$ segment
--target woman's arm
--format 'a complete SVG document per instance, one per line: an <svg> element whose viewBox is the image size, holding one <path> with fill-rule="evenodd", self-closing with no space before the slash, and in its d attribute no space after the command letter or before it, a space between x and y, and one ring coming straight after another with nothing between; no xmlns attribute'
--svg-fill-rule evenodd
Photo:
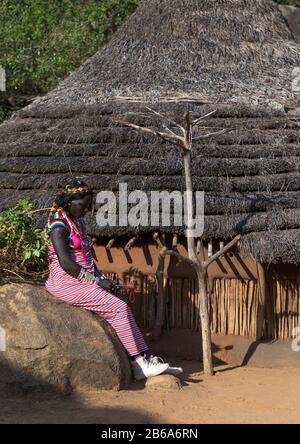
<svg viewBox="0 0 300 444"><path fill-rule="evenodd" d="M92 246L92 254L94 259L95 273L95 277L96 275L99 279L99 281L98 283L100 287L108 291L116 291L116 284L105 276L102 271L98 268L95 262L97 259L94 248Z"/></svg>
<svg viewBox="0 0 300 444"><path fill-rule="evenodd" d="M94 261L97 261L97 258L93 244L91 247L92 258L93 256Z"/></svg>
<svg viewBox="0 0 300 444"><path fill-rule="evenodd" d="M62 267L64 271L73 277L78 277L78 276L82 267L73 260L70 253L70 249L68 243L68 238L66 229L62 227L57 227L51 231L50 236L61 267Z"/></svg>
<svg viewBox="0 0 300 444"><path fill-rule="evenodd" d="M68 237L67 230L63 227L58 227L51 231L50 236L60 264L64 271L73 277L78 278L83 268L71 258L70 249L68 242ZM112 290L111 282L104 278L101 282L101 287L107 290ZM85 272L85 275L80 277L89 282L95 280L95 276L91 273ZM99 283L100 279L96 275L96 282Z"/></svg>

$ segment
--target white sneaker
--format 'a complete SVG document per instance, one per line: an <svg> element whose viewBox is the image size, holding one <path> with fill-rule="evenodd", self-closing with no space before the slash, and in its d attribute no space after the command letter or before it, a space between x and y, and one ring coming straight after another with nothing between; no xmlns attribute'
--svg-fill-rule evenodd
<svg viewBox="0 0 300 444"><path fill-rule="evenodd" d="M162 373L168 369L169 365L169 364L165 363L162 363L158 361L153 361L153 359L139 358L141 359L136 360L132 362L132 365L134 376L136 380L140 380L151 377L156 376Z"/></svg>
<svg viewBox="0 0 300 444"><path fill-rule="evenodd" d="M183 368L179 367L172 367L170 366L162 373L167 374L173 375L175 376L179 374L183 373ZM164 363L163 359L159 357L153 356L155 357L150 358L150 362L151 361L155 363Z"/></svg>

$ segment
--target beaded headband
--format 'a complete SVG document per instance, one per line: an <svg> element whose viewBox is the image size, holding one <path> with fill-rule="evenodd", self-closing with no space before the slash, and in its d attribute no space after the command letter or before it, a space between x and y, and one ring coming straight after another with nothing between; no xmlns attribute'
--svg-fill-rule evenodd
<svg viewBox="0 0 300 444"><path fill-rule="evenodd" d="M66 185L65 189L64 189L63 193L67 194L71 194L86 192L92 191L86 186L73 187L70 185Z"/></svg>

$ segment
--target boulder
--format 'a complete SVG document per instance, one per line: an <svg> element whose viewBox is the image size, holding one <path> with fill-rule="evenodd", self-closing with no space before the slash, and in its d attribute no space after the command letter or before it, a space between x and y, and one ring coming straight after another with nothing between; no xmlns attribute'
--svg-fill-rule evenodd
<svg viewBox="0 0 300 444"><path fill-rule="evenodd" d="M110 325L98 316L88 311L60 301L48 293L44 287L21 283L23 284L7 284L0 287L0 327L1 331L0 346L0 389L5 390L20 390L28 392L35 389L51 391L67 394L75 390L88 389L113 389L118 390L128 385L131 378L131 369L126 352Z"/></svg>
<svg viewBox="0 0 300 444"><path fill-rule="evenodd" d="M296 40L300 42L300 8L294 7L295 6L283 5L279 5L279 8L287 23L295 39Z"/></svg>

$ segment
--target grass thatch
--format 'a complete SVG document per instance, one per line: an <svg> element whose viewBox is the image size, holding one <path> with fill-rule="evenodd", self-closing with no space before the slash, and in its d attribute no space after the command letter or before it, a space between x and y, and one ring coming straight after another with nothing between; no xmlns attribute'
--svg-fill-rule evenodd
<svg viewBox="0 0 300 444"><path fill-rule="evenodd" d="M271 98L291 99L293 95L290 87L292 78L292 67L299 66L300 60L299 46L295 41L277 5L271 0L146 0L126 22L107 45L90 58L40 102L51 108L55 104L95 103L108 100L117 96L141 96L155 101L163 97L173 95L194 95L205 100L208 96L227 100L239 97L246 97L255 101L262 97Z"/></svg>

